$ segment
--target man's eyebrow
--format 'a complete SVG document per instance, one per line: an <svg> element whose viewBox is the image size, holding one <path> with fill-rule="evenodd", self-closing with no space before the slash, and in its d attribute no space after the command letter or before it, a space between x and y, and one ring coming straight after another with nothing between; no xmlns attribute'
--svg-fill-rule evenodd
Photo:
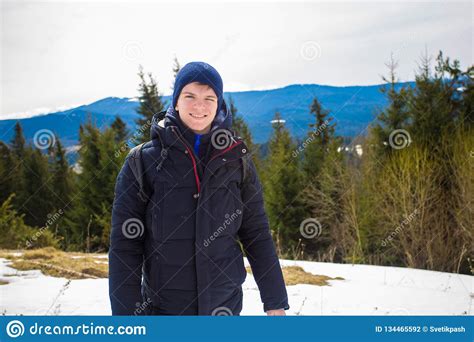
<svg viewBox="0 0 474 342"><path fill-rule="evenodd" d="M183 91L182 94L186 94L195 96L197 95L189 91ZM208 98L212 98L216 99L218 97L214 95L207 95L204 97Z"/></svg>

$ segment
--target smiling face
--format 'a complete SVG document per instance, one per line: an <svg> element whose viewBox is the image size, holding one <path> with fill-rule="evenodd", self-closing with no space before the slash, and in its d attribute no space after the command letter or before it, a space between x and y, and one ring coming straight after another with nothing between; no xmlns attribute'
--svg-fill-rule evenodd
<svg viewBox="0 0 474 342"><path fill-rule="evenodd" d="M195 82L187 84L182 90L177 101L176 109L183 123L193 131L198 134L203 134L208 133L211 127L211 124L215 117L217 111L218 99L213 89L207 85L205 85Z"/></svg>

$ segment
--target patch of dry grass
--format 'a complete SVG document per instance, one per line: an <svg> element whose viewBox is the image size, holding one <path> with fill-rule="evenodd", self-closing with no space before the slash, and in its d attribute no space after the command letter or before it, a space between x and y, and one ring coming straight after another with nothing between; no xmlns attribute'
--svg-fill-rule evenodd
<svg viewBox="0 0 474 342"><path fill-rule="evenodd" d="M0 280L0 285L4 285L9 284L9 282L4 280Z"/></svg>
<svg viewBox="0 0 474 342"><path fill-rule="evenodd" d="M282 267L282 270L286 285L289 286L289 285L306 284L322 286L331 286L328 282L330 280L345 280L341 277L337 277L333 278L328 276L322 275L317 275L304 271L303 267L297 266L288 266L286 267ZM247 272L251 274L252 272L250 267L246 267Z"/></svg>
<svg viewBox="0 0 474 342"><path fill-rule="evenodd" d="M108 263L97 263L98 260L104 261L104 259L96 259L101 254L73 253L68 253L49 247L40 249L23 251L20 256L14 254L15 251L0 251L0 257L11 260L13 262L8 266L23 271L37 269L46 275L56 277L63 277L69 279L108 278Z"/></svg>
<svg viewBox="0 0 474 342"><path fill-rule="evenodd" d="M104 278L108 278L108 264L101 254L75 253L69 253L61 251L51 247L41 249L20 251L0 250L0 258L6 258L13 262L9 266L18 270L23 271L32 270L36 269L49 276L71 279ZM301 266L289 266L282 269L286 285L307 284L322 286L329 286L328 280L345 280L341 277L334 278L323 275L317 275L306 272ZM252 273L250 267L246 267L247 273ZM8 284L5 280L1 285ZM15 254L21 253L20 256Z"/></svg>

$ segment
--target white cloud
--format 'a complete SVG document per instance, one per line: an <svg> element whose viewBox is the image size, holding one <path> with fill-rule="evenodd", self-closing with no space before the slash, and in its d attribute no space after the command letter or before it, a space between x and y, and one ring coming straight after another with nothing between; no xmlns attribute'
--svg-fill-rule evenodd
<svg viewBox="0 0 474 342"><path fill-rule="evenodd" d="M59 103L88 103L107 96L132 97L137 95L139 63L155 75L161 92L168 95L171 91L173 58L175 53L182 64L194 60L205 60L215 66L223 76L225 91L273 88L296 83L313 83L335 85L376 84L381 82L380 75L386 73L385 63L393 51L400 62L399 74L402 80L412 80L417 60L426 47L434 56L440 49L453 59L460 59L462 67L472 63L472 2L459 3L427 2L420 3L354 2L273 3L268 2L212 3L200 4L181 2L176 3L126 2L19 2L3 1L1 13L1 40L2 54L1 99L0 118L5 118L6 113L31 112L31 108L50 108ZM310 60L301 55L301 47L308 41L315 41L321 49L319 57Z"/></svg>

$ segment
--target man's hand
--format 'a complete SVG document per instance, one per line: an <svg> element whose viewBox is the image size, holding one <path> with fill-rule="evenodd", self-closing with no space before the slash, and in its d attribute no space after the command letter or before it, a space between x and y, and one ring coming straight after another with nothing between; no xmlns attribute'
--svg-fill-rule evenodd
<svg viewBox="0 0 474 342"><path fill-rule="evenodd" d="M279 309L275 310L270 310L266 311L268 317L269 316L286 316L285 311L284 309Z"/></svg>

